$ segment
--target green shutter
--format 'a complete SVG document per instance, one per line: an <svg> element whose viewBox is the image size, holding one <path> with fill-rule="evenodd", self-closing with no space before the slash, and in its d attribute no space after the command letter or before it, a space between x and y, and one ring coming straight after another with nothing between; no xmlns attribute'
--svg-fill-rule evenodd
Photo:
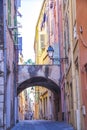
<svg viewBox="0 0 87 130"><path fill-rule="evenodd" d="M8 25L11 26L11 0L8 0Z"/></svg>
<svg viewBox="0 0 87 130"><path fill-rule="evenodd" d="M14 44L17 45L17 29L14 29ZM17 26L17 18L15 14L14 21L14 26Z"/></svg>

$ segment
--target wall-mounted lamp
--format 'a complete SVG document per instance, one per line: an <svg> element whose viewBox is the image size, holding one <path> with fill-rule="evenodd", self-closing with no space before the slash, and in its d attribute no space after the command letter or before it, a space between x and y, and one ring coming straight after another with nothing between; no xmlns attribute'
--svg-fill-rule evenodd
<svg viewBox="0 0 87 130"><path fill-rule="evenodd" d="M48 55L50 59L54 61L55 59L55 61L59 61L60 63L63 62L68 62L68 57L60 58L53 58L54 50L52 46L49 46L47 50Z"/></svg>

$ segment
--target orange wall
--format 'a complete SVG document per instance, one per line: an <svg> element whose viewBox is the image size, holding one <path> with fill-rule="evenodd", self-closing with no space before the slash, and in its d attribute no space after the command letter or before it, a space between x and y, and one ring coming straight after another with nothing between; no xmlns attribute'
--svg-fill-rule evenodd
<svg viewBox="0 0 87 130"><path fill-rule="evenodd" d="M79 56L80 62L79 66L80 66L81 82L82 98L82 105L85 105L86 107L86 112L87 110L87 72L85 70L84 64L86 64L87 62L87 0L77 0L76 6L77 12L76 10L77 14L77 21L76 19L77 25L77 29L79 37ZM85 130L87 130L87 113L85 117L84 115L85 126ZM83 33L81 34L79 29L82 25ZM82 43L82 39L86 45L85 47L83 43L83 41Z"/></svg>

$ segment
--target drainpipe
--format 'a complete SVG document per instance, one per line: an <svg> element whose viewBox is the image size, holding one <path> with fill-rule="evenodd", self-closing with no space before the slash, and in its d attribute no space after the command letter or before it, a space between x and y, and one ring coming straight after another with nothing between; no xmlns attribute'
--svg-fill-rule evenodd
<svg viewBox="0 0 87 130"><path fill-rule="evenodd" d="M60 40L61 42L60 38L61 40L60 36L61 38L60 29L60 9L59 5L60 7L59 0L55 0L57 1L57 6L58 18L58 38L59 50L58 49L59 53L59 58L61 58L61 56L60 49L61 51L60 45ZM60 67L60 79L59 80L60 90L61 92L61 78L62 74L61 67L61 63L59 63ZM61 97L62 95L60 93L60 101L59 99L60 103L59 101L60 109L61 110ZM61 115L61 111L60 112ZM61 119L60 118L60 120L61 120Z"/></svg>
<svg viewBox="0 0 87 130"><path fill-rule="evenodd" d="M17 80L18 80L17 70L18 70L18 46L17 45L14 45L15 59L13 64L14 64L14 123L16 124L18 122L18 95L17 95L17 83L18 81ZM15 16L17 21L17 1L16 1L15 6L16 6L16 13ZM17 43L18 43L18 36L16 35L17 38ZM17 29L19 29L17 28ZM17 30L17 31L19 31ZM17 25L16 26L17 26ZM15 43L14 43L15 44Z"/></svg>
<svg viewBox="0 0 87 130"><path fill-rule="evenodd" d="M4 114L3 112L4 118L3 116L4 120L3 118L4 127L4 130L6 130L6 92L7 78L7 68L6 70L7 66L7 50L6 37L6 0L3 0L3 11L4 15L3 19L4 23L4 53L3 51L4 55L4 111L3 109Z"/></svg>
<svg viewBox="0 0 87 130"><path fill-rule="evenodd" d="M59 53L58 57L61 58L60 49L61 49L60 46L60 35L61 37L60 32L60 17L59 4L59 0L55 0L57 1L57 7L58 19L58 39L59 49L58 47L59 51L58 49ZM59 63L60 67L60 80L61 78L61 63Z"/></svg>

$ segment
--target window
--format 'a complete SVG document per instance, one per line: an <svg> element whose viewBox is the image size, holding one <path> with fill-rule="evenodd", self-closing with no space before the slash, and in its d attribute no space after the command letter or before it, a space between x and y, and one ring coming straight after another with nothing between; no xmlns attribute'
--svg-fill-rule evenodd
<svg viewBox="0 0 87 130"><path fill-rule="evenodd" d="M18 32L17 29L14 29L14 44L17 45L18 41L17 36ZM14 26L17 26L17 18L15 14L14 21Z"/></svg>
<svg viewBox="0 0 87 130"><path fill-rule="evenodd" d="M67 40L66 38L67 42L67 51L68 51L70 46L69 39L70 35L69 37L69 21L67 16L66 18L66 28L67 26L66 32L66 36Z"/></svg>
<svg viewBox="0 0 87 130"><path fill-rule="evenodd" d="M69 54L70 44L70 40L69 37L70 39L69 30L69 23L68 16L66 16L65 23L64 38L65 44L65 56L68 56Z"/></svg>
<svg viewBox="0 0 87 130"><path fill-rule="evenodd" d="M67 0L63 0L63 6L64 10L67 2Z"/></svg>
<svg viewBox="0 0 87 130"><path fill-rule="evenodd" d="M8 25L11 26L11 0L8 0Z"/></svg>
<svg viewBox="0 0 87 130"><path fill-rule="evenodd" d="M41 49L44 49L45 47L45 35L43 34L41 34L40 37Z"/></svg>
<svg viewBox="0 0 87 130"><path fill-rule="evenodd" d="M70 84L70 88L71 96L70 94L71 102L71 109L73 109L73 92L72 85L72 81Z"/></svg>
<svg viewBox="0 0 87 130"><path fill-rule="evenodd" d="M3 15L3 0L0 0L0 16L2 18ZM0 19L1 20L1 19ZM0 21L1 22L1 21Z"/></svg>

